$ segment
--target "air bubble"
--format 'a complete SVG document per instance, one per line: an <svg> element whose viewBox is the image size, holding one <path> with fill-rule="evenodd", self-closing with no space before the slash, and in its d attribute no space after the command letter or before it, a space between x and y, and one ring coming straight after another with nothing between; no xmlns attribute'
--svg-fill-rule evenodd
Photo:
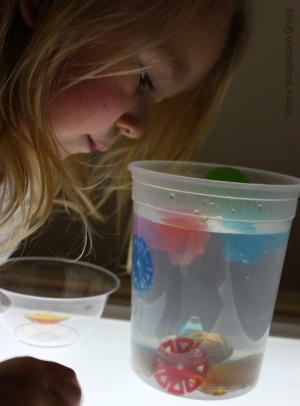
<svg viewBox="0 0 300 406"><path fill-rule="evenodd" d="M172 198L172 201L175 197L175 193L171 192L169 196L171 200Z"/></svg>
<svg viewBox="0 0 300 406"><path fill-rule="evenodd" d="M262 204L259 204L258 207L260 210L264 207L263 206Z"/></svg>
<svg viewBox="0 0 300 406"><path fill-rule="evenodd" d="M234 208L233 209L232 207L231 212L233 215L236 211L236 209Z"/></svg>

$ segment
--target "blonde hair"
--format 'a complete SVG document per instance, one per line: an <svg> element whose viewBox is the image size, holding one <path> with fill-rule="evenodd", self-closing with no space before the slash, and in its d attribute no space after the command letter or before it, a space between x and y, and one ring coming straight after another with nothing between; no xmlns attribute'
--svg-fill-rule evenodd
<svg viewBox="0 0 300 406"><path fill-rule="evenodd" d="M250 0L156 0L151 2L146 0L78 0L31 0L32 12L38 17L33 30L25 25L18 9L18 0L2 0L0 7L0 71L1 83L0 106L0 185L2 193L0 197L0 229L9 223L15 212L19 210L18 217L6 245L0 248L0 253L14 246L43 225L57 203L78 213L85 230L85 247L91 238L89 216L104 222L101 209L114 192L117 225L121 223L122 211L130 198L130 179L127 165L131 160L146 159L190 160L194 157L245 49L249 32ZM47 108L55 92L52 81L60 68L81 48L95 44L113 49L122 44L124 33L130 36L138 35L143 29L148 35L140 46L146 49L159 45L179 34L197 16L203 21L213 19L216 14L228 13L232 14L230 31L223 51L215 65L196 87L154 106L145 135L138 140L120 138L110 150L102 155L93 156L91 162L87 156L77 155L61 161L59 157L57 143L47 116ZM101 77L110 67L136 53L139 49L129 48L117 58L99 62L99 66L88 67L72 81L69 85L94 77ZM131 72L116 72L112 74L127 74Z"/></svg>

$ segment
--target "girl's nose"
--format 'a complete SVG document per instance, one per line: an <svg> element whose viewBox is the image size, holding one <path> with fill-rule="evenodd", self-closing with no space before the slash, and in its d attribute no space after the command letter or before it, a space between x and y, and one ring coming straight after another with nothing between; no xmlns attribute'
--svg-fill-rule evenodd
<svg viewBox="0 0 300 406"><path fill-rule="evenodd" d="M150 105L148 108L138 109L130 111L125 112L116 122L116 127L119 134L125 136L129 138L135 139L140 137L143 135L147 123L150 110Z"/></svg>
<svg viewBox="0 0 300 406"><path fill-rule="evenodd" d="M130 113L125 113L117 120L116 124L117 130L119 134L133 139L138 138L142 135L145 129L146 121L145 119L140 117L141 116L136 116Z"/></svg>

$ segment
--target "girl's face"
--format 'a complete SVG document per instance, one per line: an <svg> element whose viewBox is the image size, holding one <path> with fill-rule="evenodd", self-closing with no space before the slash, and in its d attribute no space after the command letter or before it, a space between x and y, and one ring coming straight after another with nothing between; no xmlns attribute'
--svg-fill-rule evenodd
<svg viewBox="0 0 300 406"><path fill-rule="evenodd" d="M104 152L121 136L134 139L142 136L149 112L153 104L163 99L174 96L197 82L212 68L219 56L224 46L229 26L222 21L219 25L215 24L209 32L205 31L205 37L197 26L189 28L186 33L163 46L143 51L114 67L120 71L136 67L156 65L138 74L129 74L84 80L66 89L60 90L51 102L49 114L51 123L58 141L62 158L78 153L89 153L95 149ZM59 88L68 81L82 63L86 64L90 67L95 66L101 58L100 51L94 48L77 53L68 67L55 85ZM179 53L179 57L174 60L170 58L170 52Z"/></svg>

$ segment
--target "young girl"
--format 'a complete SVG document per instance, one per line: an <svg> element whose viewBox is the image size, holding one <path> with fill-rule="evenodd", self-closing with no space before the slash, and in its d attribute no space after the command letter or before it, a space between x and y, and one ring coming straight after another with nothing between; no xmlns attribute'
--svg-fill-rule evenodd
<svg viewBox="0 0 300 406"><path fill-rule="evenodd" d="M22 240L42 226L50 215L54 204L61 204L77 213L82 221L85 238L84 249L91 244L90 217L103 221L101 209L113 192L116 206L113 210L120 220L122 207L130 196L128 186L130 182L127 165L130 161L140 159L192 159L224 94L245 47L249 29L249 0L84 0L2 0L0 7L0 210L0 259L3 263ZM76 405L80 400L80 389L74 373L61 365L25 357L6 361L0 364L0 400L8 405L38 405Z"/></svg>

